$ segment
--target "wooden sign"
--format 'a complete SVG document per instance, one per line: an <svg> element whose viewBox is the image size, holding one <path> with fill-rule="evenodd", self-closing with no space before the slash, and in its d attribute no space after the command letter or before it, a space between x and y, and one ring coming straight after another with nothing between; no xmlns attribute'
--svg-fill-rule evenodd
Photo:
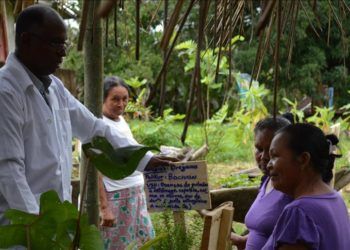
<svg viewBox="0 0 350 250"><path fill-rule="evenodd" d="M171 210L175 211L209 209L211 204L210 200L207 175L207 167L205 161L199 161L195 162L182 162L174 163L174 166L166 166L158 167L151 171L144 171L145 181L145 187L147 198L147 203L149 211L154 211Z"/></svg>

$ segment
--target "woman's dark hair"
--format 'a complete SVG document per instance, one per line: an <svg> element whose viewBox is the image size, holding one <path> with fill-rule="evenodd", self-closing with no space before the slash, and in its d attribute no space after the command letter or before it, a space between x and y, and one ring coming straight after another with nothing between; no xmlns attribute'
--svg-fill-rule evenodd
<svg viewBox="0 0 350 250"><path fill-rule="evenodd" d="M286 119L292 124L294 124L295 123L293 114L290 112L285 112L287 113L283 113L281 116Z"/></svg>
<svg viewBox="0 0 350 250"><path fill-rule="evenodd" d="M276 119L273 118L273 117L269 117L261 120L257 123L254 129L254 134L258 134L256 133L264 130L267 129L275 132L280 129L290 124L290 122L286 119L282 117L276 117Z"/></svg>
<svg viewBox="0 0 350 250"><path fill-rule="evenodd" d="M330 150L331 146L336 146L339 141L337 137L333 134L325 136L321 129L315 126L310 124L300 123L295 123L297 124L292 124L277 131L277 134L282 134L287 135L288 144L287 144L290 149L298 155L304 152L309 152L311 159L310 159L313 169L321 174L322 178L324 182L329 183L333 177L332 170L334 166L335 159L342 156L335 154Z"/></svg>
<svg viewBox="0 0 350 250"><path fill-rule="evenodd" d="M123 87L126 89L127 89L129 96L130 94L130 89L128 85L124 82L124 80L116 76L109 76L104 79L103 92L103 101L105 101L110 91L113 87L119 87L117 86Z"/></svg>

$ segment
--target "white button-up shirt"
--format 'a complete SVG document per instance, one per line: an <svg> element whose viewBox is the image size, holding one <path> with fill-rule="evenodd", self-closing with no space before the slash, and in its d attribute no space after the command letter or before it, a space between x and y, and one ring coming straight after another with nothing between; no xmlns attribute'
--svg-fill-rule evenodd
<svg viewBox="0 0 350 250"><path fill-rule="evenodd" d="M10 54L4 67L0 69L0 224L7 223L2 214L9 208L13 208L32 213L39 213L39 199L41 194L49 190L55 190L62 200L71 200L71 182L72 137L76 137L84 143L89 141L95 136L105 136L115 148L135 145L135 141L129 139L105 124L102 120L97 118L84 106L70 94L59 79L51 75L52 82L49 88L49 99L51 110L14 54ZM152 155L148 154L140 162L138 170L142 171Z"/></svg>

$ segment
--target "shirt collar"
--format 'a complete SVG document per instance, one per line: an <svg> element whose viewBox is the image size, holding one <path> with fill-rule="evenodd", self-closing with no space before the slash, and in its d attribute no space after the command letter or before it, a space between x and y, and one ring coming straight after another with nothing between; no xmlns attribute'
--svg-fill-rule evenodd
<svg viewBox="0 0 350 250"><path fill-rule="evenodd" d="M45 92L47 93L52 80L51 79L49 76L37 76L32 73L25 65L21 63L23 67L29 76L35 86L41 93Z"/></svg>

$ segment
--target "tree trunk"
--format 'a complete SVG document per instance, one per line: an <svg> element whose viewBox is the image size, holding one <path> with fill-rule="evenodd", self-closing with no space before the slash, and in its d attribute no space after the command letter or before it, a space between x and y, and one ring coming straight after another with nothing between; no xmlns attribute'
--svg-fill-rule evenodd
<svg viewBox="0 0 350 250"><path fill-rule="evenodd" d="M201 86L201 72L200 65L201 59L200 54L202 50L203 46L205 25L206 20L210 4L210 1L200 1L199 4L200 5L199 12L199 16L198 33L197 42L196 61L191 81L190 91L188 105L187 107L184 128L182 133L181 140L182 144L184 144L186 139L187 132L192 112L194 98L196 91L201 91L200 84ZM198 111L202 114L201 110ZM201 96L198 98L202 98Z"/></svg>
<svg viewBox="0 0 350 250"><path fill-rule="evenodd" d="M165 102L165 87L167 71L167 67L165 65L165 68L164 68L161 80L160 89L160 98L158 114L159 116L163 117L164 108ZM165 0L164 3L164 29L165 31L167 27L168 9L168 0ZM166 60L167 48L164 48L163 52L162 50L163 56L163 62L164 64Z"/></svg>
<svg viewBox="0 0 350 250"><path fill-rule="evenodd" d="M84 104L95 116L102 117L102 77L103 71L102 48L102 28L101 19L95 16L96 10L100 3L100 0L89 1L86 31L84 38ZM98 181L97 176L97 171L95 167L86 165L87 161L83 158L80 174L81 186L80 190L83 190L82 185L84 185L83 181L86 173L88 174L87 181L87 189L85 197L81 197L82 202L84 202L83 210L88 214L89 223L92 224L98 225L99 214L98 203L98 192L97 187Z"/></svg>

